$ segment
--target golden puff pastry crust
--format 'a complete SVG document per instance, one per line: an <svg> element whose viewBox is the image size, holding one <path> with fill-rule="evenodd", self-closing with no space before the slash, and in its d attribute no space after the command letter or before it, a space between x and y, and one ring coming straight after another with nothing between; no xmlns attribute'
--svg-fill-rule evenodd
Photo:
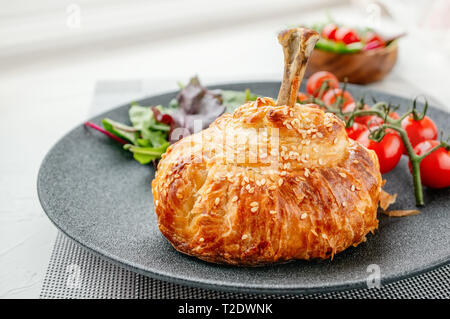
<svg viewBox="0 0 450 319"><path fill-rule="evenodd" d="M156 212L161 232L178 251L212 262L252 266L298 259L322 259L331 257L352 245L356 246L365 240L367 234L378 227L377 210L382 183L377 157L374 152L347 138L343 122L331 113L325 113L314 105L277 106L271 98L259 98L254 102L250 102L240 107L232 114L223 114L209 128L181 140L169 148L160 162L152 187Z"/></svg>

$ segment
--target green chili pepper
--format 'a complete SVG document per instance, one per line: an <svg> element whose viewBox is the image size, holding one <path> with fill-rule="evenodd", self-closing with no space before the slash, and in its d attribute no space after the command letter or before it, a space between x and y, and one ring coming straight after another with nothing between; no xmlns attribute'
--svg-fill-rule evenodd
<svg viewBox="0 0 450 319"><path fill-rule="evenodd" d="M324 39L322 38L317 42L315 47L320 50L337 53L342 54L346 54L358 52L362 50L363 46L362 42L357 42L346 45L345 43Z"/></svg>

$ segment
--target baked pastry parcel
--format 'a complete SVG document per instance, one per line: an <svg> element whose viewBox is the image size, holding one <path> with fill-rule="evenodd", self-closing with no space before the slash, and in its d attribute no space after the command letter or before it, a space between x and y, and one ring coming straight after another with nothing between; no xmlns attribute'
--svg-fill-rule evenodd
<svg viewBox="0 0 450 319"><path fill-rule="evenodd" d="M155 208L161 232L178 251L211 262L253 266L296 259L324 259L365 241L366 235L378 227L377 210L382 183L377 157L373 151L348 138L343 122L332 113L326 113L316 106L295 104L295 99L307 60L318 35L311 30L295 28L281 33L279 39L285 51L285 74L277 101L270 98L259 98L240 107L232 114L224 114L206 129L183 139L168 148L158 166L155 179L152 184Z"/></svg>

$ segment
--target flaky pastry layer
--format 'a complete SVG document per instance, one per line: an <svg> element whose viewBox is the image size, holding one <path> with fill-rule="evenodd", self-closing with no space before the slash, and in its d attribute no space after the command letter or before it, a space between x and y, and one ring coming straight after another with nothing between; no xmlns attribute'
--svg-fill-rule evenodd
<svg viewBox="0 0 450 319"><path fill-rule="evenodd" d="M232 114L223 114L209 128L181 140L169 148L160 162L152 187L156 212L160 230L176 249L184 253L212 262L240 265L257 265L298 259L329 258L352 245L356 246L365 240L367 234L378 227L377 210L382 182L377 158L374 152L348 138L342 121L331 113L325 113L314 105L276 106L272 98L259 98L254 102L245 103Z"/></svg>

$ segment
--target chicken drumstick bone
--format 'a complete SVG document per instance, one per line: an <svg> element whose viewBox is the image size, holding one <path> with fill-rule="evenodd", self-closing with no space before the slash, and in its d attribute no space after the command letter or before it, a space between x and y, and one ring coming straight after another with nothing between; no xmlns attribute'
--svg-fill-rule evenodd
<svg viewBox="0 0 450 319"><path fill-rule="evenodd" d="M279 32L278 39L283 48L284 56L284 73L282 82L277 100L277 105L287 105L292 107L296 103L298 90L305 72L308 60L314 48L315 44L319 39L319 34L311 29L303 28L293 28Z"/></svg>

